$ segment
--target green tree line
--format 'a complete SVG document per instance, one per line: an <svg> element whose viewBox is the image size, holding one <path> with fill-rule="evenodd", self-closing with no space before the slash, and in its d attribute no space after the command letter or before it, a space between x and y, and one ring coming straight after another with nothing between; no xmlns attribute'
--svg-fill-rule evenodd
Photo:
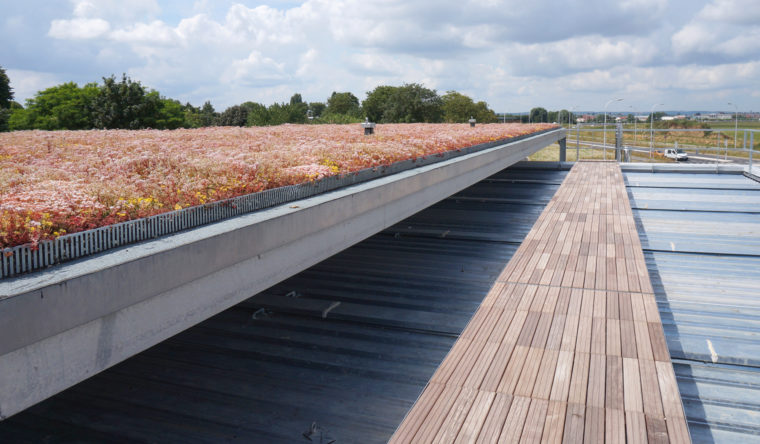
<svg viewBox="0 0 760 444"><path fill-rule="evenodd" d="M362 122L365 118L378 123L437 123L442 122L463 123L474 117L480 123L498 122L497 116L484 101L475 102L472 98L453 90L441 96L434 90L415 83L398 86L379 86L367 93L363 102L351 92L334 92L323 102L305 102L300 93L293 94L289 101L268 105L249 101L229 107L218 113L208 101L200 107L165 97L157 91L148 88L124 75L120 79L113 76L103 78L102 83L90 83L80 86L73 82L64 83L38 92L23 105L13 101L13 91L5 71L0 66L0 131L38 129L48 130L109 129L138 129L143 128L168 129L216 126L263 126L290 123L349 123Z"/></svg>

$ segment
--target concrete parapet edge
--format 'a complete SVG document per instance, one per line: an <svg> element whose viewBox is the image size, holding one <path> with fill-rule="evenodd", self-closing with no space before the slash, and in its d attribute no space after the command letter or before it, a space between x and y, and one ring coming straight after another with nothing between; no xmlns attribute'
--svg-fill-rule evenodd
<svg viewBox="0 0 760 444"><path fill-rule="evenodd" d="M565 136L562 128L496 147L434 164L158 239L101 254L30 275L0 282L0 419L6 418L202 321L447 197L507 167Z"/></svg>

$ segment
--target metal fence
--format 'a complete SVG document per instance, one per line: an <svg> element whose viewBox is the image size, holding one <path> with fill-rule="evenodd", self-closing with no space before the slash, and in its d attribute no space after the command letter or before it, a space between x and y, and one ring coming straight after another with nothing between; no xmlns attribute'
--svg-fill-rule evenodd
<svg viewBox="0 0 760 444"><path fill-rule="evenodd" d="M668 149L682 149L689 155L698 157L701 163L721 163L730 162L748 164L751 170L754 161L755 141L760 141L760 130L747 128L732 129L700 128L668 128L664 129L636 128L624 128L612 124L605 128L589 125L575 125L567 128L567 155L575 155L575 159L594 158L648 162L664 160L663 152ZM689 139L690 133L703 133L701 143L687 143L680 139Z"/></svg>
<svg viewBox="0 0 760 444"><path fill-rule="evenodd" d="M3 249L0 255L0 279L11 277L119 247L151 239L297 200L389 175L473 153L552 131L562 131L555 129L549 129L540 132L482 144L366 169L340 176L330 176L312 182L282 187L192 207L76 233L67 234L52 240L42 240L37 247L24 245Z"/></svg>

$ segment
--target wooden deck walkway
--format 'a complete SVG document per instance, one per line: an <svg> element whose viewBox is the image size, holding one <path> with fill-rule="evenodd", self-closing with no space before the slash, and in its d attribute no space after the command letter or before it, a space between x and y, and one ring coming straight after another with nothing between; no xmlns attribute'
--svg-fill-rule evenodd
<svg viewBox="0 0 760 444"><path fill-rule="evenodd" d="M683 443L691 442L657 307L619 166L611 162L578 162L574 166L449 353L410 412L392 437L391 443L516 442L557 442Z"/></svg>

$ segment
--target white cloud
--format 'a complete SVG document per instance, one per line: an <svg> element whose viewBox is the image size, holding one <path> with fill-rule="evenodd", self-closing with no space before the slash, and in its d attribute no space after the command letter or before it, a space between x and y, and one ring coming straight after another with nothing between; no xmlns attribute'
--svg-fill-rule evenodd
<svg viewBox="0 0 760 444"><path fill-rule="evenodd" d="M170 27L163 22L157 20L149 23L137 23L126 28L119 29L115 30L109 34L109 38L115 41L120 42L142 44L147 44L170 45L180 43L181 37L176 30Z"/></svg>
<svg viewBox="0 0 760 444"><path fill-rule="evenodd" d="M14 97L16 101L23 104L26 99L31 98L39 91L43 90L61 83L60 77L55 74L51 73L12 69L7 69L6 72L9 78L12 87L14 91Z"/></svg>
<svg viewBox="0 0 760 444"><path fill-rule="evenodd" d="M516 110L538 104L581 102L577 97L588 97L589 103L605 102L607 95L625 93L643 98L666 94L665 88L687 91L730 93L740 91L747 98L760 88L757 79L740 73L757 71L752 63L760 58L759 3L755 0L639 0L566 2L560 5L550 0L465 0L362 0L270 1L255 7L202 0L171 8L156 0L74 0L67 14L57 14L50 24L47 35L58 40L56 47L77 51L86 48L94 65L86 68L91 80L112 73L101 68L126 73L168 96L199 104L210 98L218 108L250 100L266 103L287 100L294 91L302 93L306 101L325 100L331 91L351 91L360 97L379 84L423 83L442 92L456 88L501 110Z"/></svg>
<svg viewBox="0 0 760 444"><path fill-rule="evenodd" d="M698 14L686 25L673 35L671 40L673 49L676 55L685 58L701 57L704 62L720 64L728 60L735 61L744 61L756 59L760 54L760 2L753 0L713 0L713 2L704 6Z"/></svg>
<svg viewBox="0 0 760 444"><path fill-rule="evenodd" d="M231 82L248 86L271 86L280 83L289 77L285 70L285 64L277 62L271 58L264 56L258 51L253 51L247 58L233 61L229 67L222 76L221 80L224 82Z"/></svg>
<svg viewBox="0 0 760 444"><path fill-rule="evenodd" d="M68 20L53 20L49 31L48 35L54 38L62 39L81 40L92 39L101 37L107 33L110 29L110 24L105 20L97 18L90 19L86 18L76 18Z"/></svg>
<svg viewBox="0 0 760 444"><path fill-rule="evenodd" d="M72 15L78 18L99 18L118 23L129 23L138 20L144 20L152 18L158 15L162 11L156 0L69 0L73 7Z"/></svg>
<svg viewBox="0 0 760 444"><path fill-rule="evenodd" d="M742 25L757 25L760 21L760 3L755 0L714 0L714 2L707 5L701 10L698 16L699 19L706 22L720 22L737 24Z"/></svg>

